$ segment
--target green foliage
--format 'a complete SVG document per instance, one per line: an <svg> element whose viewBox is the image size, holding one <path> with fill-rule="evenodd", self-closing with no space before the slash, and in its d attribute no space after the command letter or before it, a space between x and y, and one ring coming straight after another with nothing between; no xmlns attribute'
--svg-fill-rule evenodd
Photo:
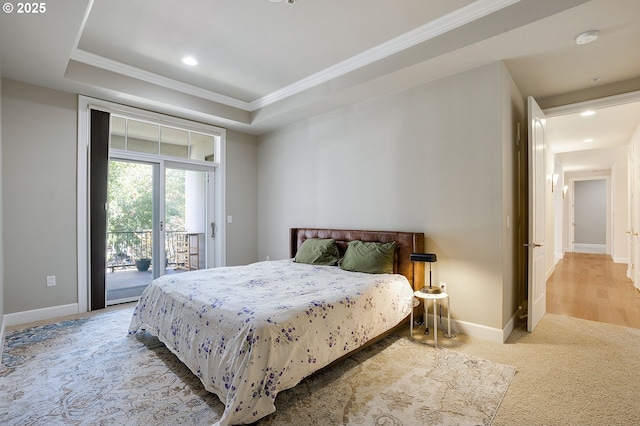
<svg viewBox="0 0 640 426"><path fill-rule="evenodd" d="M186 203L185 196L185 171L176 169L166 169L165 196L165 213L166 225L165 229L169 231L185 231L185 207Z"/></svg>
<svg viewBox="0 0 640 426"><path fill-rule="evenodd" d="M109 238L108 245L112 247L117 255L131 251L135 259L151 257L151 246L150 237L153 224L153 165L120 161L110 161L108 181L108 226ZM181 170L167 169L165 187L166 229L176 231L184 230L185 205L185 173Z"/></svg>
<svg viewBox="0 0 640 426"><path fill-rule="evenodd" d="M111 161L109 169L108 192L108 232L139 231L152 230L152 189L153 167L145 164L116 161Z"/></svg>

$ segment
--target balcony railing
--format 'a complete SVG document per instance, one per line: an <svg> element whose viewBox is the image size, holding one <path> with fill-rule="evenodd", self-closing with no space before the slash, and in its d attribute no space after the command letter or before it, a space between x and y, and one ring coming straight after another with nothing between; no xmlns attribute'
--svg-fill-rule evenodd
<svg viewBox="0 0 640 426"><path fill-rule="evenodd" d="M106 261L107 269L113 272L117 269L124 269L135 267L135 261L144 258L152 259L152 231L119 231L119 232L107 232L107 244ZM165 243L166 267L181 267L185 260L178 255L179 239L184 237L184 231L165 231Z"/></svg>

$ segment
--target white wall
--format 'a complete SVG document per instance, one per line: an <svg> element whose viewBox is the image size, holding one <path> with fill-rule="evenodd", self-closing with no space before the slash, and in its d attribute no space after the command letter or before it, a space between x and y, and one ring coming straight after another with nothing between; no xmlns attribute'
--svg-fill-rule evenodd
<svg viewBox="0 0 640 426"><path fill-rule="evenodd" d="M285 127L259 139L259 256L275 259L288 257L288 227L313 227L421 231L426 233L426 249L439 255L434 270L434 282L447 281L452 303L452 315L460 324L467 323L500 331L507 320L503 316L503 286L513 286L512 277L505 278L504 262L513 264L514 251L504 252L504 179L515 181L512 175L503 176L504 169L513 169L512 161L503 159L503 111L510 108L509 84L504 85L506 69L500 62L377 99L350 106ZM508 205L513 206L514 189L510 189Z"/></svg>
<svg viewBox="0 0 640 426"><path fill-rule="evenodd" d="M619 263L629 263L629 257L628 242L629 218L628 204L629 196L628 165L626 161L618 162L613 165L611 178L613 215L612 220L613 225L612 246L612 257L614 262Z"/></svg>
<svg viewBox="0 0 640 426"><path fill-rule="evenodd" d="M545 257L546 279L554 272L556 262L555 257L555 198L556 192L552 190L552 176L555 172L556 168L556 155L548 144L545 145L545 189Z"/></svg>

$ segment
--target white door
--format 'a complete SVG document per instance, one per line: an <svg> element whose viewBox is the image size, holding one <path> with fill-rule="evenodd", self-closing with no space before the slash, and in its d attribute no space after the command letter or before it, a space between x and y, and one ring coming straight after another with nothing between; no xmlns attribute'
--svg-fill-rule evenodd
<svg viewBox="0 0 640 426"><path fill-rule="evenodd" d="M528 253L528 289L527 298L528 302L527 331L532 332L546 312L545 235L545 185L546 181L545 170L545 140L546 120L542 111L533 98L528 97L528 122L529 174L528 178L529 184L529 212Z"/></svg>

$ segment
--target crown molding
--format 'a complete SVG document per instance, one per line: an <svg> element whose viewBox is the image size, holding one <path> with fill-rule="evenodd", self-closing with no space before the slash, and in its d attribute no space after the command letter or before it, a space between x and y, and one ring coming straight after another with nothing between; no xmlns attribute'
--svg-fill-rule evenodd
<svg viewBox="0 0 640 426"><path fill-rule="evenodd" d="M251 102L247 102L137 68L79 49L79 42L94 1L90 0L79 32L70 59L181 92L250 112L257 110L302 92L424 42L514 4L522 0L479 0L425 24L415 29L336 64L266 95Z"/></svg>
<svg viewBox="0 0 640 426"><path fill-rule="evenodd" d="M299 93L392 55L424 42L495 12L516 3L522 0L478 0L468 5L427 23L415 29L325 69L271 93L250 103L250 110L254 111Z"/></svg>
<svg viewBox="0 0 640 426"><path fill-rule="evenodd" d="M250 107L249 103L227 96L166 77L131 66L88 52L75 48L71 55L70 59L96 67L141 80L167 88L233 107L248 111Z"/></svg>

